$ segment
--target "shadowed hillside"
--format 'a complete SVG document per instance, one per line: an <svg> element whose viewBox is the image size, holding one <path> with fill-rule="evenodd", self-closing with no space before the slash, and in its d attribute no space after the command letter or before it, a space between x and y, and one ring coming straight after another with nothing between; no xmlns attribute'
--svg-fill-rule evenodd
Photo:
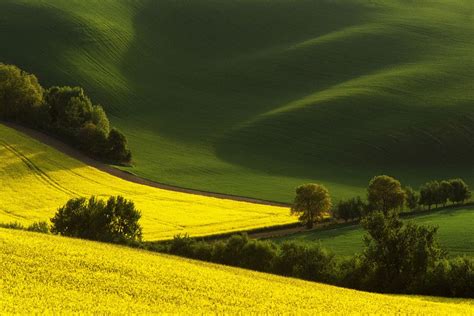
<svg viewBox="0 0 474 316"><path fill-rule="evenodd" d="M7 0L0 3L0 60L18 65L37 74L46 85L54 83L82 85L113 114L113 123L121 127L130 139L136 163L130 171L145 177L175 185L282 201L291 199L294 187L301 182L323 182L339 198L362 193L367 182L374 174L387 173L415 186L429 179L462 176L474 184L471 161L474 157L474 32L474 7L470 0L407 1L403 0L276 0L190 1L178 0L140 1L124 0L89 1L81 0Z"/></svg>

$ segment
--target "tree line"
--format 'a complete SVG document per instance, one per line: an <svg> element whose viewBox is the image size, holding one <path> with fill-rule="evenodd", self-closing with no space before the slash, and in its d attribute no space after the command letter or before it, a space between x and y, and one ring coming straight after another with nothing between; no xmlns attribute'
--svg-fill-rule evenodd
<svg viewBox="0 0 474 316"><path fill-rule="evenodd" d="M317 221L322 219L325 214L330 214L333 218L343 220L347 222L360 219L375 210L385 210L388 206L395 205L399 211L408 210L414 212L423 209L431 210L433 206L445 206L450 202L454 205L462 205L471 199L471 192L464 180L458 178L454 179L438 181L430 181L420 187L418 192L409 186L402 187L398 180L385 176L378 176L369 183L367 200L364 200L359 196L344 200L339 201L333 209L326 207L312 210L313 216ZM298 188L293 210L294 212L310 202L299 201L306 198L301 194L302 188L311 188L312 192L324 190L326 188L319 186L316 190L313 184L307 184ZM380 196L383 196L384 192L390 189L397 193L390 201L379 200ZM313 226L304 219L309 215L304 215L299 219L308 226ZM325 203L329 203L332 206L330 199L326 199ZM311 210L307 206L305 210Z"/></svg>
<svg viewBox="0 0 474 316"><path fill-rule="evenodd" d="M92 157L112 163L123 164L130 164L132 157L125 135L115 128L110 126L109 120L102 106L93 103L81 87L53 87L46 89L41 86L36 76L26 72L13 65L0 64L0 119L19 123L51 133L71 143Z"/></svg>

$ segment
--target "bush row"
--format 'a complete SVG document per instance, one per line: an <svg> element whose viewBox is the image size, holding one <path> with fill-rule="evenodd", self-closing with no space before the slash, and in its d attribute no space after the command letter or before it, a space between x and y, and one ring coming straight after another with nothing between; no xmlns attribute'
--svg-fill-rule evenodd
<svg viewBox="0 0 474 316"><path fill-rule="evenodd" d="M120 164L130 164L132 157L128 147L126 137L117 129L110 126L109 120L103 108L99 105L94 105L81 87L53 87L45 90L34 75L25 72L13 65L0 64L0 119L12 121L27 125L33 128L44 130L57 136L71 143L91 156L108 162Z"/></svg>
<svg viewBox="0 0 474 316"><path fill-rule="evenodd" d="M367 253L348 258L339 258L316 243L311 245L294 242L286 242L279 244L266 240L259 240L249 239L247 235L242 234L233 236L227 239L213 242L193 239L186 236L177 236L166 244L150 245L144 247L149 250L153 250L179 256L254 270L269 273L350 288L375 292L432 295L450 297L474 297L474 259L465 257L451 258L442 257L426 265L416 261L416 251L408 250L402 255L408 255L397 263L397 267L404 266L398 273L384 269L386 263L393 263L395 254L384 260L379 257L376 259Z"/></svg>

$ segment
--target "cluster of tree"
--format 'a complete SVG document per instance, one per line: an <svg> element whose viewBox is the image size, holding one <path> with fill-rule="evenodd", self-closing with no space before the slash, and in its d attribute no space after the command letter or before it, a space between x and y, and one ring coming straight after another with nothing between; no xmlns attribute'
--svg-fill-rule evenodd
<svg viewBox="0 0 474 316"><path fill-rule="evenodd" d="M406 200L406 194L399 181L387 176L378 176L370 181L367 191L368 204L356 198L342 205L341 209L350 208L359 210L358 216L362 216L362 227L368 232L364 238L364 252L349 259L339 259L316 244L311 246L290 242L279 245L268 241L251 240L246 235L234 236L226 240L214 242L199 241L179 236L158 250L177 255L283 275L358 289L379 292L436 295L460 297L474 297L474 260L466 258L449 259L437 241L437 228L418 225L412 222L404 223L398 215ZM312 184L299 187L292 212L301 214L300 218L309 226L329 210L331 204L329 194L325 188L319 185Z"/></svg>
<svg viewBox="0 0 474 316"><path fill-rule="evenodd" d="M426 206L429 210L434 204L437 208L439 204L445 207L449 200L454 204L463 204L471 198L471 193L467 184L461 179L452 179L450 180L436 181L432 181L427 183L420 188L419 199L418 201L419 205Z"/></svg>
<svg viewBox="0 0 474 316"><path fill-rule="evenodd" d="M136 209L134 203L120 196L114 197L110 197L107 202L93 196L88 199L84 198L75 198L68 201L63 207L59 208L56 214L51 220L51 232L65 236L107 242L125 244L132 244L141 241L142 235L142 228L138 222L141 217L141 213Z"/></svg>
<svg viewBox="0 0 474 316"><path fill-rule="evenodd" d="M45 130L67 140L80 148L91 156L113 163L126 164L130 163L132 158L125 136L115 128L111 128L108 117L100 105L94 105L81 87L53 87L45 90L34 75L25 72L13 65L0 64L0 119L9 120L25 124L31 127Z"/></svg>
<svg viewBox="0 0 474 316"><path fill-rule="evenodd" d="M471 192L468 185L461 179L455 179L439 181L431 181L420 187L419 193L408 186L403 188L398 180L387 176L377 176L372 179L368 187L367 198L367 202L363 201L360 197L339 201L333 211L333 216L336 218L351 221L359 219L375 210L379 210L386 213L388 209L397 208L395 209L400 210L404 207L412 211L418 210L420 206L426 207L430 210L433 205L438 206L446 206L449 201L455 204L463 204L471 198ZM389 201L383 196L386 196L385 192L392 192L393 195ZM310 210L306 207L306 211Z"/></svg>
<svg viewBox="0 0 474 316"><path fill-rule="evenodd" d="M293 205L290 212L299 216L300 221L309 228L313 227L314 223L320 221L325 215L329 215L332 211L334 217L346 220L352 220L360 218L365 215L369 214L375 210L379 210L385 213L394 208L400 209L404 204L406 195L399 181L389 176L382 175L373 178L370 182L367 189L367 198L368 202L366 203L359 197L339 202L336 206L335 210L332 210L332 204L331 197L328 190L322 185L318 184L307 184L300 186L296 189L296 194ZM385 193L391 192L390 197Z"/></svg>

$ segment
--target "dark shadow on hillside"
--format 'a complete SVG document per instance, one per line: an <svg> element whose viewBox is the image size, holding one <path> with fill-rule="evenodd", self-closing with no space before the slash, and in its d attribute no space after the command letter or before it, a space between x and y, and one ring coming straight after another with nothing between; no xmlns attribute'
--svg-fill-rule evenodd
<svg viewBox="0 0 474 316"><path fill-rule="evenodd" d="M310 60L321 58L330 48L322 52L317 49L286 54L274 53L298 43L302 42L361 23L374 8L369 7L308 0L294 1L283 0L273 1L173 1L150 1L135 18L135 39L123 63L123 68L139 99L137 119L147 116L143 123L146 128L167 137L192 141L207 141L215 138L229 130L233 126L309 93L317 87L337 82L342 79L335 77L328 80L312 76L326 63L313 64ZM356 70L348 70L345 76L352 76Z"/></svg>
<svg viewBox="0 0 474 316"><path fill-rule="evenodd" d="M26 4L21 4L17 1L0 1L0 62L14 64L27 71L36 74L45 86L73 84L77 84L69 73L63 72L71 66L64 59L64 55L68 49L74 48L84 35L73 23L74 19L65 12L56 9L52 7L40 6L34 6Z"/></svg>

